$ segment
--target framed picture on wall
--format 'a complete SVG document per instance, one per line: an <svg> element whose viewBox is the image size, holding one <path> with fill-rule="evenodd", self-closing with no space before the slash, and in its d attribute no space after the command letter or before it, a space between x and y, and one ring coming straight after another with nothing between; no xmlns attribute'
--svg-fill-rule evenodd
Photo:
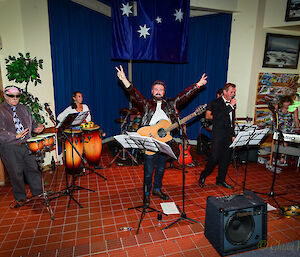
<svg viewBox="0 0 300 257"><path fill-rule="evenodd" d="M300 36L293 36L289 35L275 34L267 33L266 40L264 55L263 63L263 67L278 68L282 68L297 69L299 56Z"/></svg>
<svg viewBox="0 0 300 257"><path fill-rule="evenodd" d="M296 21L300 20L300 0L288 0L287 3L286 12L285 21Z"/></svg>

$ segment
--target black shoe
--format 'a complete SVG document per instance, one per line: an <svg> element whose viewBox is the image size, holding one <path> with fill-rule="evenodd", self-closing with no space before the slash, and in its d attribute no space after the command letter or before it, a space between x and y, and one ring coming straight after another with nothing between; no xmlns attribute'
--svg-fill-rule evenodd
<svg viewBox="0 0 300 257"><path fill-rule="evenodd" d="M153 190L152 195L157 196L164 200L168 200L169 198L169 196L164 193L160 190L161 191L154 191Z"/></svg>
<svg viewBox="0 0 300 257"><path fill-rule="evenodd" d="M144 204L144 205L149 206L150 204L150 195L145 195Z"/></svg>
<svg viewBox="0 0 300 257"><path fill-rule="evenodd" d="M14 208L18 208L24 206L26 201L26 199L22 199L14 201L17 203L14 205Z"/></svg>
<svg viewBox="0 0 300 257"><path fill-rule="evenodd" d="M231 189L234 187L228 184L224 181L218 181L217 180L216 185L225 187L226 188Z"/></svg>
<svg viewBox="0 0 300 257"><path fill-rule="evenodd" d="M204 187L205 179L206 178L201 178L201 175L198 181L198 185L202 188Z"/></svg>

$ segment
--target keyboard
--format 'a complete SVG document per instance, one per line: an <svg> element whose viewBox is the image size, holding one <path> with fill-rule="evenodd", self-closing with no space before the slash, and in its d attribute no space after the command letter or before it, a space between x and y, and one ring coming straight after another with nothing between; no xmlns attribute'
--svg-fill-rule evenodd
<svg viewBox="0 0 300 257"><path fill-rule="evenodd" d="M284 141L289 142L300 143L300 135L294 134L289 134L283 133ZM273 137L274 140L278 140L278 138L279 132L274 132Z"/></svg>

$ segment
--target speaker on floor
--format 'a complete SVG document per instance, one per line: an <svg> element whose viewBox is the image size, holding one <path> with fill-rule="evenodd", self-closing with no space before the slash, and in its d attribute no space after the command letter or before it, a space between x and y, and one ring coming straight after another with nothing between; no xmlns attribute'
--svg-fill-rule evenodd
<svg viewBox="0 0 300 257"><path fill-rule="evenodd" d="M207 199L205 226L205 236L210 242L220 255L224 256L241 252L258 248L265 244L267 239L267 204L259 197L251 191L245 191L242 194L219 197L209 196Z"/></svg>

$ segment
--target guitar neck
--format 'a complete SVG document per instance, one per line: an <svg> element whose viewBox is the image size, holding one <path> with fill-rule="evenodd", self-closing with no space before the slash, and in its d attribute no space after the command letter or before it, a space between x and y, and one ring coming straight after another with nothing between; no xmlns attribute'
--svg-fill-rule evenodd
<svg viewBox="0 0 300 257"><path fill-rule="evenodd" d="M189 120L196 116L197 115L196 112L194 112L189 115L185 117L180 120L180 124L184 124L185 123ZM177 128L180 125L177 122L172 124L167 128L165 130L168 132L172 131L172 130Z"/></svg>

